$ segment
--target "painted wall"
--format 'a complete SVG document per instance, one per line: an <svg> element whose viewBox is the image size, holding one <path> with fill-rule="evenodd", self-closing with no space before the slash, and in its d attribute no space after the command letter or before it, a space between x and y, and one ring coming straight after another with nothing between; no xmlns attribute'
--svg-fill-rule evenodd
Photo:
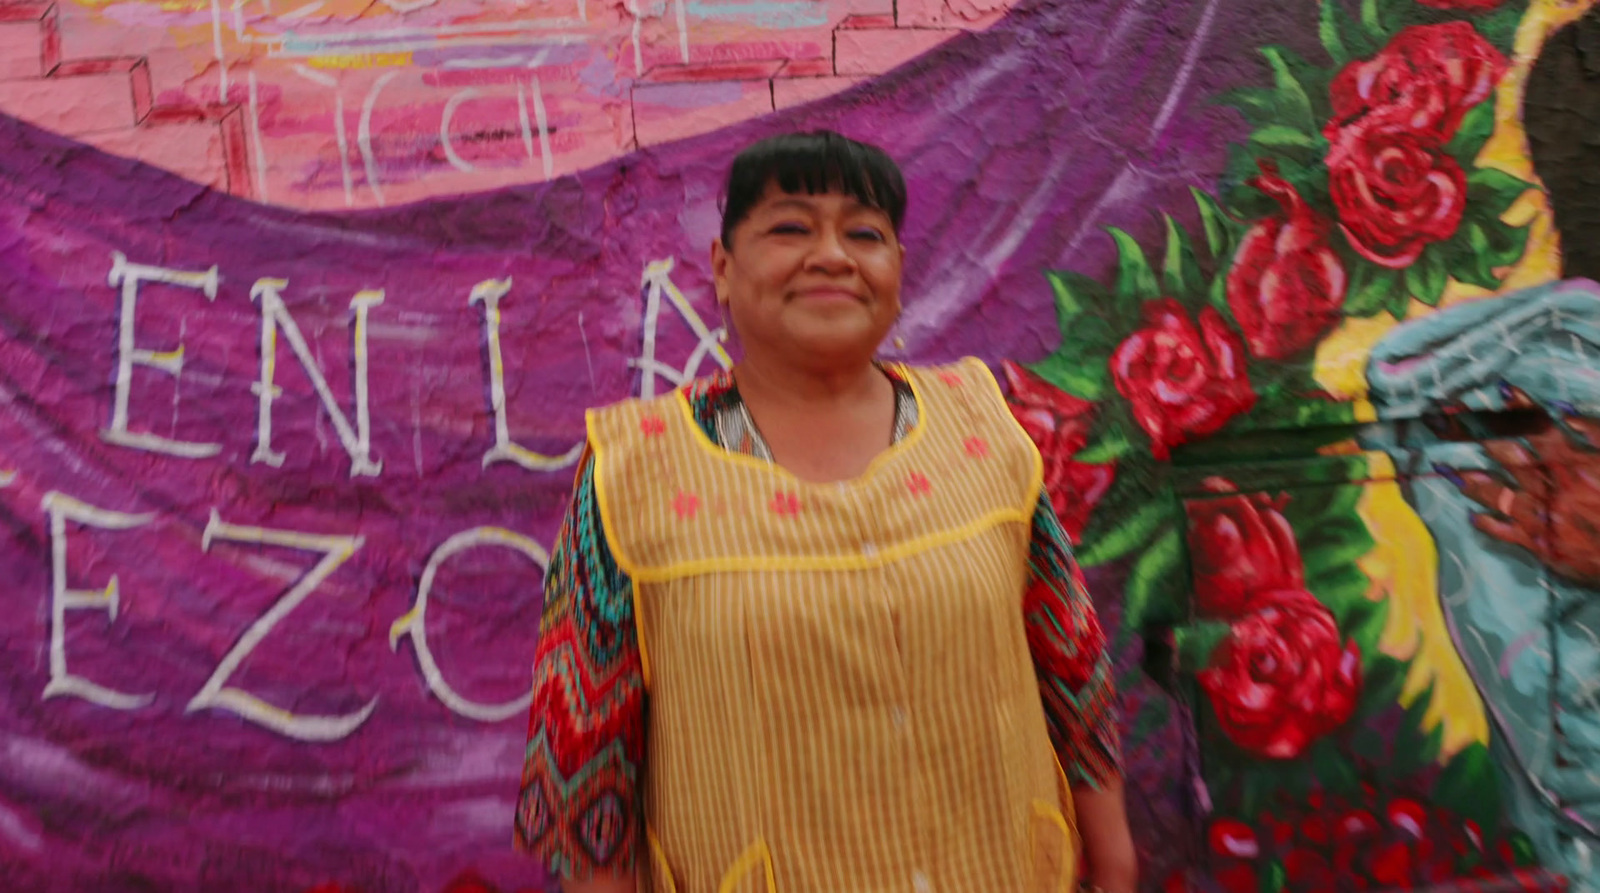
<svg viewBox="0 0 1600 893"><path fill-rule="evenodd" d="M1007 378L1016 412L1046 452L1049 483L1118 644L1134 820L1149 890L1303 891L1405 888L1491 877L1523 889L1593 875L1599 735L1593 422L1600 414L1600 287L1582 246L1598 244L1590 150L1600 26L1548 36L1589 9L1588 0L1169 0L683 0L20 2L0 2L0 348L0 870L16 890L543 890L549 879L509 849L543 565L567 494L586 407L665 388L727 359L716 342L706 259L725 162L745 142L779 130L826 125L883 144L905 164L913 195L902 356L922 362L981 355Z"/></svg>

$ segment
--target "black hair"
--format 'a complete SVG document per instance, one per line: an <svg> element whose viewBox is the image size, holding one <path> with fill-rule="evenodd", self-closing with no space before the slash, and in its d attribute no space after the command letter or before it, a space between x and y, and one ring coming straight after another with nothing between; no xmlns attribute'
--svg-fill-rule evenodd
<svg viewBox="0 0 1600 893"><path fill-rule="evenodd" d="M829 130L783 134L756 142L745 149L733 160L725 187L721 235L723 245L730 248L733 229L747 217L771 184L788 194L811 194L836 193L850 196L863 204L887 214L897 234L904 220L907 201L906 185L901 171L891 157L880 148L850 139Z"/></svg>
<svg viewBox="0 0 1600 893"><path fill-rule="evenodd" d="M1600 6L1593 7L1580 19L1549 36L1526 80L1523 119L1534 170L1546 187L1556 229L1559 233L1563 278L1583 277L1600 282Z"/></svg>

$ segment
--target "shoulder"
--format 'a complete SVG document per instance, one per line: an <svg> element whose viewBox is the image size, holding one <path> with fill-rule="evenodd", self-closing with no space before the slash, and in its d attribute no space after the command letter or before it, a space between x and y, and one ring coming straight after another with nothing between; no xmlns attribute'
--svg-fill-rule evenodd
<svg viewBox="0 0 1600 893"><path fill-rule="evenodd" d="M585 415L590 448L596 452L604 452L606 447L637 434L654 419L665 420L669 412L681 411L675 407L680 398L676 391L664 395L648 398L629 398L601 407L588 410Z"/></svg>
<svg viewBox="0 0 1600 893"><path fill-rule="evenodd" d="M938 384L946 385L971 384L990 389L998 397L1000 393L998 381L988 365L977 357L968 356L952 362L932 365L911 365L901 364L889 367L891 374L900 376L919 385Z"/></svg>
<svg viewBox="0 0 1600 893"><path fill-rule="evenodd" d="M722 404L736 395L732 374L727 370L719 369L713 373L696 378L665 394L646 398L628 398L602 407L590 409L586 414L592 440L598 430L607 431L653 416L662 417L669 412L681 412L681 406L686 404L697 419L719 408Z"/></svg>

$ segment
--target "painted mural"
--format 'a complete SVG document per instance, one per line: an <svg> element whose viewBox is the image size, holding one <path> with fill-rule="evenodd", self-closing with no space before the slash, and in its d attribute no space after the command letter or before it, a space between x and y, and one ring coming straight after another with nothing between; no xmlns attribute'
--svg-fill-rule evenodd
<svg viewBox="0 0 1600 893"><path fill-rule="evenodd" d="M1118 646L1131 810L1148 891L1595 890L1600 876L1600 562L1600 157L1600 10L1589 0L447 0L0 0L0 748L0 872L5 890L482 893L554 889L510 844L546 550L564 507L586 407L670 388L729 359L717 336L707 265L724 165L745 142L781 130L825 126L880 143L904 163L911 188L905 313L893 353L920 362L977 354L1003 373L1016 414L1046 454L1047 484Z"/></svg>

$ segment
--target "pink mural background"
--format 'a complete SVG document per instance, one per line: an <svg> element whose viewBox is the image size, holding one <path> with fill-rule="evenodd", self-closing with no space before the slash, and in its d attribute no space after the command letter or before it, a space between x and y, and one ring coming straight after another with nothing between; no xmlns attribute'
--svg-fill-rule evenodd
<svg viewBox="0 0 1600 893"><path fill-rule="evenodd" d="M0 878L17 891L500 891L552 889L548 876L510 848L546 551L565 505L586 407L664 390L727 359L716 337L707 263L726 163L748 141L793 128L829 127L885 146L911 182L905 310L893 355L926 363L975 354L1003 371L1018 411L1046 454L1048 477L1118 650L1132 814L1147 891L1396 889L1471 878L1513 889L1553 889L1587 851L1588 831L1539 834L1510 757L1497 748L1529 722L1496 707L1500 681L1463 668L1442 570L1406 557L1478 554L1428 513L1368 425L1413 422L1417 414L1368 388L1374 344L1410 351L1418 319L1559 278L1559 242L1517 126L1520 83L1547 33L1589 7L1563 0L1170 0L61 0L0 3ZM1395 36L1413 23L1481 34L1481 82L1457 91L1451 153L1512 178L1466 202L1487 248L1452 228L1413 273L1372 272L1359 290L1342 275L1363 263L1335 242L1322 123L1336 69L1389 61ZM1283 721L1252 737L1216 679L1253 673L1245 646L1275 648L1297 636L1308 654L1351 655L1329 691L1271 679ZM1173 427L1128 370L1158 321L1183 330L1163 348L1198 370L1177 394L1217 423ZM1252 574L1293 589L1298 628L1239 581ZM1600 290L1582 280L1559 293L1579 315ZM1281 441L1308 430L1314 445L1286 466Z"/></svg>

